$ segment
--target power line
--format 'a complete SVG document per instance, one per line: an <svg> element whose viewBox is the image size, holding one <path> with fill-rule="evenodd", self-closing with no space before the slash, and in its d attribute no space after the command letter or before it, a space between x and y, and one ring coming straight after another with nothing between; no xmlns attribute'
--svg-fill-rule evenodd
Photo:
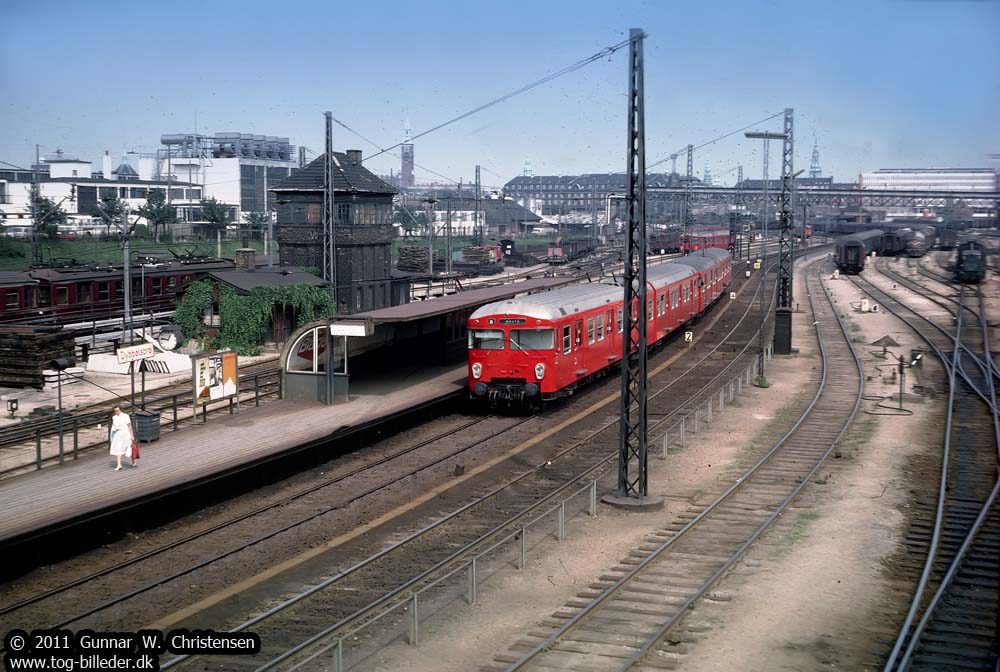
<svg viewBox="0 0 1000 672"><path fill-rule="evenodd" d="M630 44L630 39L622 41L560 70L479 106L413 136L406 142L399 142L363 160L371 159L441 129L479 112L501 103L544 84L568 73L573 72L614 53Z"/></svg>
<svg viewBox="0 0 1000 672"><path fill-rule="evenodd" d="M401 158L400 154L392 153L389 149L385 149L376 143L352 128L343 122L334 117L332 120L349 132L353 134L380 150L380 153L387 153L396 158ZM414 161L414 165L429 173L441 178L457 185L458 181L419 164Z"/></svg>
<svg viewBox="0 0 1000 672"><path fill-rule="evenodd" d="M736 134L775 118L783 115L784 111L774 114L761 120L727 133L695 146L691 150L692 152L710 145ZM646 168L648 170L669 160L674 156L684 153L688 151L688 146L685 145L669 156L651 164Z"/></svg>

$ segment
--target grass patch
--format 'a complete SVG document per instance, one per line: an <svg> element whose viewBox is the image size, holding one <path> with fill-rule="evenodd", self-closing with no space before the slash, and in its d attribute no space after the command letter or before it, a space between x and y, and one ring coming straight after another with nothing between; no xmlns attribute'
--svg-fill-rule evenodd
<svg viewBox="0 0 1000 672"><path fill-rule="evenodd" d="M103 240L79 239L69 240L43 241L42 246L43 259L58 258L72 258L79 262L100 264L123 263L122 243L118 240ZM31 247L29 242L6 239L4 243L5 254L0 254L0 271L29 271L31 260ZM132 250L172 250L180 254L191 250L214 257L216 252L216 245L214 241L196 241L177 243L156 243L150 240L131 239L130 244ZM223 257L233 258L235 249L243 247L242 241L231 240L222 242ZM263 241L248 241L249 246L255 249L259 254L263 254Z"/></svg>
<svg viewBox="0 0 1000 672"><path fill-rule="evenodd" d="M808 523L815 520L820 516L816 511L805 511L800 513L792 527L781 539L781 544L785 546L792 546L808 538Z"/></svg>

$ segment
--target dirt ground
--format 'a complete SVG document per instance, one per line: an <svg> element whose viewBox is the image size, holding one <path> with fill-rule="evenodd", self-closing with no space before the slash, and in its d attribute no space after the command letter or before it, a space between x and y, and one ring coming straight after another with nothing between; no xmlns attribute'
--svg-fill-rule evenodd
<svg viewBox="0 0 1000 672"><path fill-rule="evenodd" d="M771 671L784 670L877 669L884 641L892 639L909 601L886 576L882 565L898 551L908 499L906 466L909 457L917 452L937 450L941 447L943 403L912 393L929 382L940 365L931 357L907 376L904 407L914 414L902 415L876 404L895 407L898 402L898 381L894 381L878 347L863 345L888 335L900 345L889 349L889 357L923 347L901 322L886 312L862 313L857 310L862 296L852 282L843 279L827 283L847 319L866 373L864 415L859 418L846 443L850 450L842 460L832 461L780 525L771 530L720 585L732 599L724 602L704 602L688 617L686 638L701 640L690 647L681 669L702 672L721 670ZM864 276L889 289L872 270Z"/></svg>
<svg viewBox="0 0 1000 672"><path fill-rule="evenodd" d="M501 652L548 615L556 611L628 554L628 549L638 546L650 530L665 526L705 491L717 492L737 475L738 468L747 463L751 440L780 414L788 402L813 393L801 371L817 350L805 309L806 295L800 290L797 298L804 311L795 315L800 352L798 356L773 359L767 366L768 388L744 387L744 393L707 427L702 423L699 434L689 435L684 450L672 450L667 460L650 459L650 490L667 498L662 512L628 513L602 505L597 518L579 517L568 524L568 538L562 542L551 540L529 553L527 570L504 569L479 588L479 601L474 607L457 600L421 626L421 645L414 650L400 639L362 663L358 669L424 671L471 671L488 662L495 653ZM728 669L743 669L727 664Z"/></svg>

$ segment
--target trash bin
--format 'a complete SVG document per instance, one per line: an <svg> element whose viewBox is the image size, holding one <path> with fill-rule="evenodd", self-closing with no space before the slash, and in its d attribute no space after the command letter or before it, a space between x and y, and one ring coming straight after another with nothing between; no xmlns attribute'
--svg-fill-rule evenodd
<svg viewBox="0 0 1000 672"><path fill-rule="evenodd" d="M134 412L132 419L134 432L136 441L143 442L150 442L160 439L160 412L156 411L147 411L139 410Z"/></svg>

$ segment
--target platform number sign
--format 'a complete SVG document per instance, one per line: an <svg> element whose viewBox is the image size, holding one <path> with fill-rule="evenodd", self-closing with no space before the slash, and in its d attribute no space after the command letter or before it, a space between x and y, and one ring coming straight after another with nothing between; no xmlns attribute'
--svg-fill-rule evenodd
<svg viewBox="0 0 1000 672"><path fill-rule="evenodd" d="M691 331L685 331L684 336L684 341L690 344L693 340L693 332Z"/></svg>
<svg viewBox="0 0 1000 672"><path fill-rule="evenodd" d="M729 300L735 300L737 295L736 292L730 292L729 298L731 299Z"/></svg>

